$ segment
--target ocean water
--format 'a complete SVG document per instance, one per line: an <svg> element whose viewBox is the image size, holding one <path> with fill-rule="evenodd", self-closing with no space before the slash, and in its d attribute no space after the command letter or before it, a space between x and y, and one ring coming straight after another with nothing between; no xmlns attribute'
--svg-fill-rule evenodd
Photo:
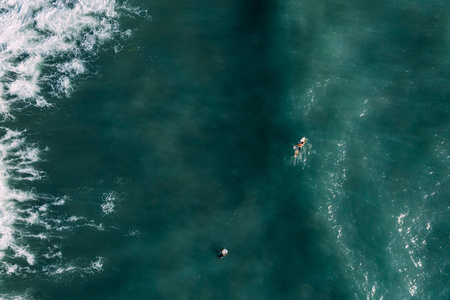
<svg viewBox="0 0 450 300"><path fill-rule="evenodd" d="M391 0L385 1L301 0L190 1L114 0L2 0L0 10L0 299L448 299L450 295L449 207L450 151L448 145L450 134L450 3L446 1ZM309 140L295 159L292 146L305 136ZM227 247L229 255L219 261L217 253Z"/></svg>

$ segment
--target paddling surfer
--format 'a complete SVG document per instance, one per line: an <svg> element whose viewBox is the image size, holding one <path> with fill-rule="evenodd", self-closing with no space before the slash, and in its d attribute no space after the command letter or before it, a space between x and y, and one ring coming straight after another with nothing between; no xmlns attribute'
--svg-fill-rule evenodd
<svg viewBox="0 0 450 300"><path fill-rule="evenodd" d="M218 258L220 259L227 255L228 254L228 250L226 249L224 249L219 253Z"/></svg>
<svg viewBox="0 0 450 300"><path fill-rule="evenodd" d="M300 150L305 143L307 139L304 136L299 142L298 144L293 146L294 151L295 149L295 153L294 157L297 157L300 151Z"/></svg>

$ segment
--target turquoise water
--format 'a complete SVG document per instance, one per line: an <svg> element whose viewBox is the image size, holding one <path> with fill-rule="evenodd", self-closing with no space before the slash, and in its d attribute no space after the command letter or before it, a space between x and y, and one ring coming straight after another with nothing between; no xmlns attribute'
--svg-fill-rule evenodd
<svg viewBox="0 0 450 300"><path fill-rule="evenodd" d="M449 4L444 1L262 1L71 1L25 0L0 3L0 113L0 299L447 299L449 295L449 149ZM304 136L309 139L295 160L292 147ZM217 253L227 247L229 255L218 261Z"/></svg>

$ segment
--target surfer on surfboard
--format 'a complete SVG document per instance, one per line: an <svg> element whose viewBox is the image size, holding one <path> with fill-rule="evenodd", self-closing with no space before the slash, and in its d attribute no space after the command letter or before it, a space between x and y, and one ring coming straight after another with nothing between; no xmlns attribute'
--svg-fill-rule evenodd
<svg viewBox="0 0 450 300"><path fill-rule="evenodd" d="M298 144L293 146L294 151L295 149L295 153L294 157L297 157L300 151L300 150L305 143L307 139L304 136L299 142Z"/></svg>
<svg viewBox="0 0 450 300"><path fill-rule="evenodd" d="M224 249L219 253L218 258L220 259L227 255L228 254L228 250L226 249Z"/></svg>

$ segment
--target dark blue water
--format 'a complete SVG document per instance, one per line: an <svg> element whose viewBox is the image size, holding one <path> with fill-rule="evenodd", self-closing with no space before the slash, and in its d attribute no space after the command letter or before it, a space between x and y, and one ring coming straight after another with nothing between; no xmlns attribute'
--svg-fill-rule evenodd
<svg viewBox="0 0 450 300"><path fill-rule="evenodd" d="M447 299L449 294L449 149L449 4L444 1L299 1L115 1L111 0L75 1L22 0L0 3L0 113L0 299ZM296 159L292 148L303 136L309 139ZM225 247L230 253L220 261L216 255Z"/></svg>

